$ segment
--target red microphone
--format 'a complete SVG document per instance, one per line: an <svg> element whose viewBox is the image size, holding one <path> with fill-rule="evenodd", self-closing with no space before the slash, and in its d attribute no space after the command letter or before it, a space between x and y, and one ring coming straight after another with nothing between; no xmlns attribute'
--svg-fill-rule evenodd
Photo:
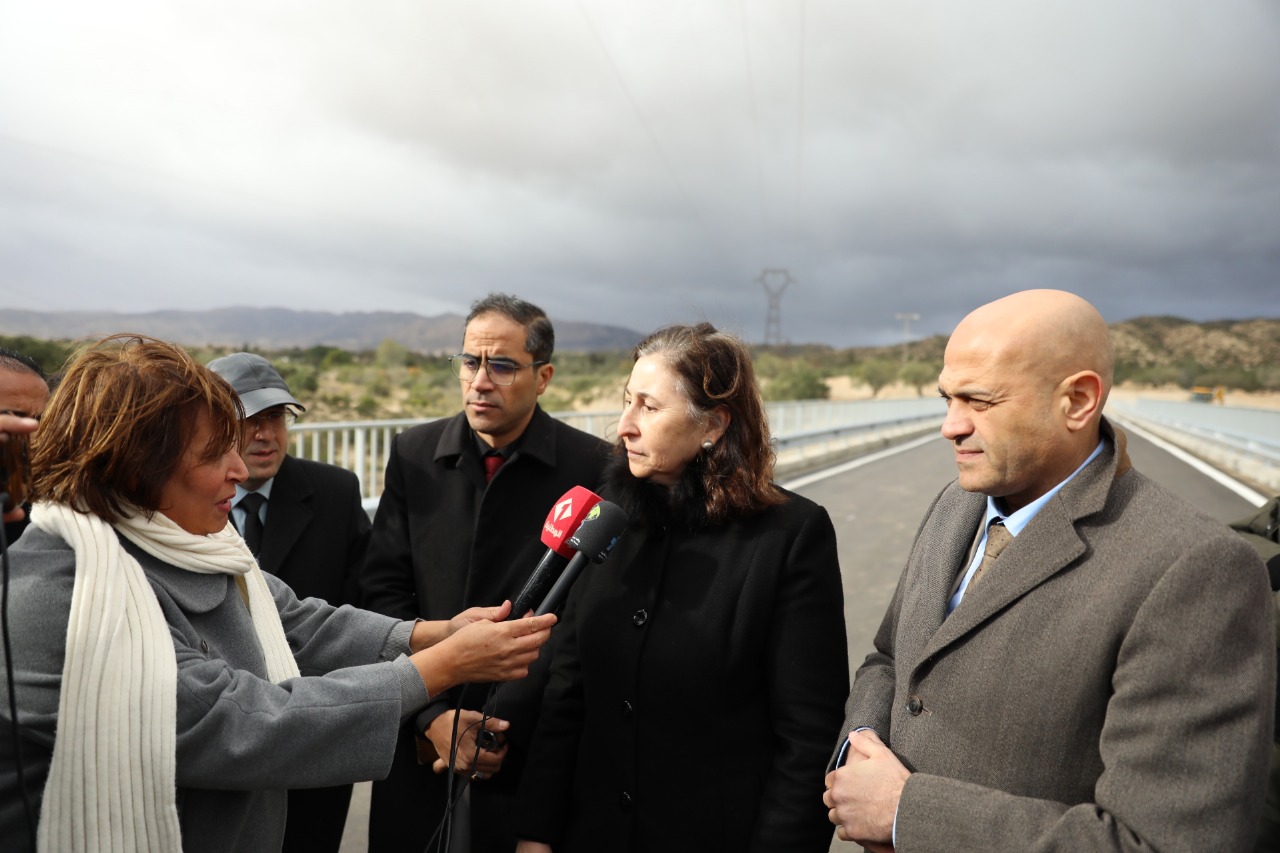
<svg viewBox="0 0 1280 853"><path fill-rule="evenodd" d="M585 487L575 486L563 495L551 508L542 527L541 540L548 548L514 602L509 619L518 619L537 607L557 580L577 550L568 541L577 531L593 508L603 499Z"/></svg>

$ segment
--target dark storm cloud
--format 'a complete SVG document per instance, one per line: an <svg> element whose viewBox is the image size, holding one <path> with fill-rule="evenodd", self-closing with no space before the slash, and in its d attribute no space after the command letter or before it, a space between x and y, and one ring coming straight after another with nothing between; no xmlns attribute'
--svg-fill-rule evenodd
<svg viewBox="0 0 1280 853"><path fill-rule="evenodd" d="M758 341L764 334L766 295L758 280L764 268L787 268L795 280L781 298L784 337L843 345L900 341L902 313L916 313L912 334L943 333L978 303L1027 287L1061 287L1086 295L1112 322L1152 312L1199 319L1280 315L1275 286L1280 260L1280 17L1271 5L1246 0L1095 2L760 2L695 4L528 0L476 4L208 3L25 4L0 0L8 25L0 33L0 308L194 308L250 304L333 310L459 311L490 288L521 292L556 316L648 329L664 323L706 318Z"/></svg>

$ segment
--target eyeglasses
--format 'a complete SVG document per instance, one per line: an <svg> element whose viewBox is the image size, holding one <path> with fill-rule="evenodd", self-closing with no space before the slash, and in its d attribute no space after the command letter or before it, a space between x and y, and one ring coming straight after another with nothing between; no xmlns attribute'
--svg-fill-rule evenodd
<svg viewBox="0 0 1280 853"><path fill-rule="evenodd" d="M491 382L499 386L509 386L513 384L518 371L527 368L534 368L549 362L543 361L535 361L524 366L505 359L481 359L465 353L458 353L449 358L455 376L464 382L473 382L482 366L483 366Z"/></svg>
<svg viewBox="0 0 1280 853"><path fill-rule="evenodd" d="M296 414L290 409L278 409L263 412L244 418L243 423L245 429L253 433L266 429L278 429L282 426L287 428L293 426L296 421Z"/></svg>

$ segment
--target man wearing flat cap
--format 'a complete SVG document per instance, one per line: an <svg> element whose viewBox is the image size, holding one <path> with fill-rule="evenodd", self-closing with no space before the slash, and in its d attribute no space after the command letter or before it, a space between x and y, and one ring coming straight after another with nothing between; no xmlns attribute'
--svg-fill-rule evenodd
<svg viewBox="0 0 1280 853"><path fill-rule="evenodd" d="M358 480L354 474L339 467L288 456L288 429L304 406L295 399L281 375L264 357L242 351L214 360L208 366L230 384L240 398L245 415L239 453L248 471L248 479L237 485L231 516L264 570L287 582L299 597L318 597L335 606L356 602L358 591L355 577L367 547L371 524L362 506ZM338 851L348 808L351 786L290 790L284 851Z"/></svg>

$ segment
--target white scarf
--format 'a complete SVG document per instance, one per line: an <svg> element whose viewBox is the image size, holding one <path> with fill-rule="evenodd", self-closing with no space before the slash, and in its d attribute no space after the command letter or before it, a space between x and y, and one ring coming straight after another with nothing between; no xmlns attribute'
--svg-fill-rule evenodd
<svg viewBox="0 0 1280 853"><path fill-rule="evenodd" d="M174 646L165 617L139 563L122 548L115 531L167 564L202 574L230 574L245 577L252 621L266 660L268 677L275 683L299 675L273 600L256 561L232 525L209 537L188 533L162 514L121 519L114 528L95 516L77 512L62 504L38 503L32 509L32 524L66 541L75 552L75 573L59 701L55 745L39 823L38 851L181 851L175 780L177 666Z"/></svg>

